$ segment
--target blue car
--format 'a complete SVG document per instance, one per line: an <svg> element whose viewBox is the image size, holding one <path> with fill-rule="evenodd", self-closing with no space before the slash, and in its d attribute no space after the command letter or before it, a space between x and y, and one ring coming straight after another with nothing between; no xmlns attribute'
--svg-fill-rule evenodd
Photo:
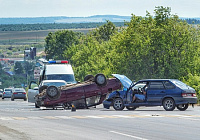
<svg viewBox="0 0 200 140"><path fill-rule="evenodd" d="M126 107L129 110L134 110L139 107L142 106L163 106L166 111L173 111L176 107L181 111L185 111L188 107L190 103L192 106L197 103L197 98L195 90L191 87L180 81L176 79L151 79L139 80L138 82L134 83L128 78L126 76L117 74L113 74L113 77L114 76L120 80L123 86L123 90L111 92L103 102L104 108L105 108L109 109L112 105L115 110L122 110Z"/></svg>

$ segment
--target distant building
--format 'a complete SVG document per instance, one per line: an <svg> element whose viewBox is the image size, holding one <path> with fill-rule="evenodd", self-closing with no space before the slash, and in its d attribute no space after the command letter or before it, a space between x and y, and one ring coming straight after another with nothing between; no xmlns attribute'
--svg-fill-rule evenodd
<svg viewBox="0 0 200 140"><path fill-rule="evenodd" d="M36 55L36 48L32 47L28 50L24 50L24 60L34 60Z"/></svg>

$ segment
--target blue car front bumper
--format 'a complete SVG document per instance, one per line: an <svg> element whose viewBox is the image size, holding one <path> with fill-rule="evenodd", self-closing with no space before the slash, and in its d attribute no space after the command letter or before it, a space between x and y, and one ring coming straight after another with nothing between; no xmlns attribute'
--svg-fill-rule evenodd
<svg viewBox="0 0 200 140"><path fill-rule="evenodd" d="M104 108L109 109L110 107L111 105L112 107L112 101L104 100L103 103Z"/></svg>

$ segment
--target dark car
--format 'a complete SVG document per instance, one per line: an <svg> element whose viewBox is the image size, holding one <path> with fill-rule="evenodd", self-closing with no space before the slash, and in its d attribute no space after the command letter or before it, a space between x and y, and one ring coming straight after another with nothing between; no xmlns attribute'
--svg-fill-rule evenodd
<svg viewBox="0 0 200 140"><path fill-rule="evenodd" d="M53 86L46 87L42 92L37 95L36 96L36 102L37 106L52 107L60 106L67 107L71 106L72 104L76 104L80 105L80 103L84 103L85 107L95 106L102 103L108 93L112 93L111 92L121 88L121 84L119 80L115 78L111 78L107 79L106 78L103 74L98 74L94 77L90 75L89 75L85 77L84 82L75 84L67 85L59 87Z"/></svg>
<svg viewBox="0 0 200 140"><path fill-rule="evenodd" d="M193 105L197 103L197 99L195 90L189 86L182 82L176 79L151 79L141 80L135 83L131 83L133 82L125 76L114 74L114 76L121 80L124 87L124 89L120 91L115 91L110 94L109 95L103 103L104 107L108 109L109 109L112 105L115 110L123 110L125 107L130 110L133 110L141 106L163 106L166 111L172 111L176 108L182 111L183 111L187 109L189 104ZM140 96L140 95L144 93L142 92L145 91L144 99L142 100L134 97L136 94ZM132 100L135 99L134 101Z"/></svg>
<svg viewBox="0 0 200 140"><path fill-rule="evenodd" d="M23 99L25 102L27 99L27 97L26 92L24 88L13 88L12 91L11 101L14 101L14 99Z"/></svg>

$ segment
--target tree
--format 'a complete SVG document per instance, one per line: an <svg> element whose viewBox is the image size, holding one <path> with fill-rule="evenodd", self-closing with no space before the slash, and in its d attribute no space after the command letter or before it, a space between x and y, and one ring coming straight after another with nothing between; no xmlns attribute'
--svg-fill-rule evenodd
<svg viewBox="0 0 200 140"><path fill-rule="evenodd" d="M23 70L22 64L20 62L16 62L14 68L14 69L15 74L23 74L24 73Z"/></svg>
<svg viewBox="0 0 200 140"><path fill-rule="evenodd" d="M63 30L61 31L57 31L54 33L50 32L46 38L45 41L46 42L45 51L47 59L54 59L61 60L66 58L66 56L64 56L64 51L71 47L74 44L78 44L78 40L82 34L78 32L75 32L67 30Z"/></svg>

